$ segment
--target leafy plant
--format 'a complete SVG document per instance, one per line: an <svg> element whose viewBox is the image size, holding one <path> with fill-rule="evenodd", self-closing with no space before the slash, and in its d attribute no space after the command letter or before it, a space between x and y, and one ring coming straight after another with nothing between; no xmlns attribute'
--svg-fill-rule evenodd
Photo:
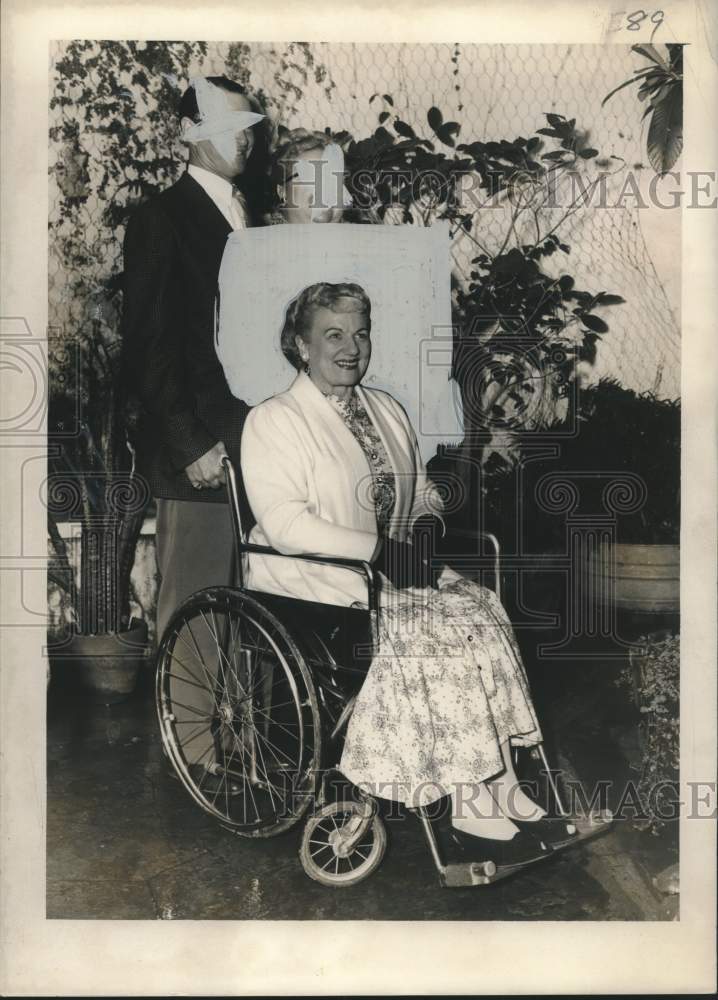
<svg viewBox="0 0 718 1000"><path fill-rule="evenodd" d="M563 446L561 460L564 468L594 472L629 472L640 477L645 488L645 502L635 513L620 515L616 537L619 542L645 544L675 544L679 542L680 524L680 489L681 411L679 401L658 400L651 392L638 393L624 388L611 379L603 379L595 387L582 391L579 434Z"/></svg>
<svg viewBox="0 0 718 1000"><path fill-rule="evenodd" d="M249 90L274 121L284 121L301 111L301 103L309 86L319 87L324 98L330 100L336 86L324 64L316 60L309 42L290 42L282 47L272 48L269 53L276 61L277 67L273 79L275 89L271 93L252 84L252 47L245 42L233 42L229 47L224 69L225 75L244 86Z"/></svg>
<svg viewBox="0 0 718 1000"><path fill-rule="evenodd" d="M557 456L533 458L515 468L498 453L485 469L482 482L484 514L488 527L508 544L515 535L516 524L521 524L524 550L528 552L564 551L565 543L565 518L545 511L537 501L538 484L548 473L565 472L568 479L575 472L581 476L581 507L586 513L605 513L602 503L603 491L610 475L623 472L639 476L645 488L645 502L635 512L618 515L617 542L647 544L673 544L679 541L680 528L680 402L659 400L649 393L638 394L622 387L610 379L601 379L596 386L581 390L576 415L576 434L565 435L565 425L558 422L548 430L548 438L555 430L561 448Z"/></svg>
<svg viewBox="0 0 718 1000"><path fill-rule="evenodd" d="M426 118L431 137L421 135L395 113L391 94L373 96L382 106L373 135L358 140L345 131L333 135L344 147L352 192L359 206L373 208L383 222L428 225L437 219L448 219L454 236L472 240L477 251L468 274L457 274L453 298L454 321L458 336L454 371L462 390L467 439L485 467L496 454L497 440L506 455L506 432L544 427L555 420L581 361L594 361L597 342L610 328L598 311L624 302L620 295L578 289L573 276L546 265L555 254L570 255L570 246L561 239L560 228L579 208L606 171L600 169L565 206L558 218L549 212L558 184L565 178L582 175L599 154L573 120L551 112L534 136L509 140L459 142L463 128L458 121L446 120L438 107L429 108ZM478 213L489 205L505 207L506 228L500 247L493 251L482 242Z"/></svg>
<svg viewBox="0 0 718 1000"><path fill-rule="evenodd" d="M191 66L206 55L205 43L78 41L69 42L54 67L54 92L49 107L59 113L59 122L50 128L50 142L61 145L61 154L53 171L62 195L50 223L51 249L62 268L55 280L63 283L50 299L56 309L50 334L50 367L48 525L51 546L50 579L63 588L69 616L82 634L118 632L128 627L130 576L136 543L149 497L135 473L126 433L126 412L120 390L119 234L134 204L176 179L183 161L177 137L176 108ZM77 588L58 526L59 519L81 522L80 584ZM98 209L88 214L89 199L96 200Z"/></svg>
<svg viewBox="0 0 718 1000"><path fill-rule="evenodd" d="M648 102L641 119L651 116L647 138L647 154L653 169L660 175L667 173L674 165L681 153L683 142L683 44L667 44L668 57L667 61L652 44L632 45L632 50L647 58L652 65L634 70L634 75L610 92L602 101L602 106L615 94L625 87L639 83L638 100Z"/></svg>
<svg viewBox="0 0 718 1000"><path fill-rule="evenodd" d="M135 474L134 457L126 436L127 413L121 387L120 342L117 332L119 297L116 285L103 289L88 305L89 318L78 327L78 334L72 345L55 346L50 355L50 380L53 387L49 419L48 529L52 550L49 568L50 580L61 587L75 628L82 634L102 634L118 632L128 628L130 615L130 579L135 549L150 496L145 482ZM81 545L80 581L78 588L58 526L60 520L80 521Z"/></svg>
<svg viewBox="0 0 718 1000"><path fill-rule="evenodd" d="M677 783L679 779L680 751L679 727L680 711L680 635L659 633L639 638L640 647L632 653L631 658L619 677L617 683L632 690L641 716L641 775L637 790L644 805L647 818L638 824L657 836L666 825L666 818L675 815Z"/></svg>

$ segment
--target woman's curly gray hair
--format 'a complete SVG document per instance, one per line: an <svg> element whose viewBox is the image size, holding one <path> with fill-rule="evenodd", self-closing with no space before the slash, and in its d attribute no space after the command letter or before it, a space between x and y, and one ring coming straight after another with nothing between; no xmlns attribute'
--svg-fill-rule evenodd
<svg viewBox="0 0 718 1000"><path fill-rule="evenodd" d="M294 298L287 308L280 342L283 353L296 370L300 370L303 364L296 342L297 335L305 339L310 327L315 308L322 307L338 311L338 302L342 299L352 299L356 304L355 308L366 315L368 329L371 325L371 303L369 297L360 285L352 283L335 283L321 282L306 287Z"/></svg>

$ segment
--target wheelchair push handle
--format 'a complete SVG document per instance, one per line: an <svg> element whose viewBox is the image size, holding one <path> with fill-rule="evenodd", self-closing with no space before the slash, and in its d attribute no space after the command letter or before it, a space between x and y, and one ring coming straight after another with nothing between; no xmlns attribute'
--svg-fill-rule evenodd
<svg viewBox="0 0 718 1000"><path fill-rule="evenodd" d="M225 481L228 497L237 565L240 587L244 585L242 561L240 557L241 547L244 541L244 535L239 498L239 490L235 468L229 457L225 454L220 461L225 473Z"/></svg>
<svg viewBox="0 0 718 1000"><path fill-rule="evenodd" d="M221 461L225 476L235 548L238 583L239 589L244 589L245 585L244 561L242 557L244 553L254 553L301 560L314 563L362 570L367 583L369 612L378 612L378 594L373 567L368 561L311 555L291 555L279 552L271 547L248 543L245 539L242 523L237 476L235 468L229 457L225 455Z"/></svg>

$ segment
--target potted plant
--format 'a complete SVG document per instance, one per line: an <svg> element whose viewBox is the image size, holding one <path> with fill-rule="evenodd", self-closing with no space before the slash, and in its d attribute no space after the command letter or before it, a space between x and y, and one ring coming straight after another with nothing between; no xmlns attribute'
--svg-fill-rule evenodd
<svg viewBox="0 0 718 1000"><path fill-rule="evenodd" d="M560 473L563 480L576 480L582 514L614 517L614 541L589 556L588 572L597 595L611 595L617 609L634 614L675 616L679 606L680 457L680 403L658 399L650 393L637 393L619 386L613 379L601 379L596 385L582 389L578 395L574 433L559 437L566 424L558 421L547 430L555 433L556 449L537 458L526 455L515 469L498 460L486 468L483 482L486 525L503 539L511 539L520 524L522 553L564 553L566 544L565 515L547 509L539 500L543 485ZM613 513L605 505L607 488L628 473L635 490L634 500L623 512ZM558 600L545 579L538 589L551 607Z"/></svg>
<svg viewBox="0 0 718 1000"><path fill-rule="evenodd" d="M77 682L105 702L115 701L132 693L141 663L149 653L146 622L130 618L130 578L136 546L150 497L146 482L135 474L133 455L127 442L118 335L118 296L116 286L87 299L89 317L71 341L55 338L50 356L49 469L47 488L48 529L51 552L48 577L64 594L65 610L71 624L70 635L50 637L49 648L52 668L71 682ZM67 546L58 526L61 521L80 522L80 554L79 585L70 562Z"/></svg>
<svg viewBox="0 0 718 1000"><path fill-rule="evenodd" d="M509 466L518 460L522 433L544 429L567 415L578 365L595 357L597 343L609 325L597 312L624 302L617 294L582 291L556 258L571 252L560 236L561 225L580 208L579 188L589 195L610 167L610 159L601 161L576 123L559 114L546 114L546 125L528 139L459 142L461 123L445 120L439 108L431 107L426 115L431 137L421 136L395 113L391 95L373 95L382 102L378 126L371 136L357 141L345 131L333 135L343 146L356 206L374 211L383 222L429 226L435 219L449 219L453 236L466 238L476 249L467 271L455 270L453 298L455 349L454 371L464 399L465 444L453 454L441 454L434 466L457 465L463 479L470 470ZM492 249L482 239L478 213L487 207L503 209L504 234ZM570 185L571 194L558 217L544 210L559 189L580 173L581 185ZM463 509L469 519L477 506L476 483L467 482L470 500ZM588 177L586 173L592 161L603 165Z"/></svg>
<svg viewBox="0 0 718 1000"><path fill-rule="evenodd" d="M642 495L637 498L634 508L617 516L616 538L610 550L599 551L592 560L591 571L598 582L612 582L610 587L601 586L601 593L613 595L617 609L633 613L675 615L679 609L680 587L679 569L680 501L680 406L678 401L659 400L651 393L636 393L619 386L614 380L604 379L594 388L584 393L582 408L585 419L578 438L571 442L563 459L575 469L607 473L630 473L636 477ZM592 505L599 510L597 494Z"/></svg>
<svg viewBox="0 0 718 1000"><path fill-rule="evenodd" d="M49 642L53 671L80 682L107 702L130 693L147 650L147 624L130 619L130 574L148 497L146 487L135 474L132 454L128 448L120 379L121 231L134 204L177 176L182 160L175 121L177 105L191 65L206 54L206 44L75 40L67 43L55 64L50 141L63 155L49 168L55 206L50 222L50 248L54 264L50 299L49 366L50 382L48 512L50 579L63 592L64 614L72 635ZM80 523L80 568L77 582L58 524L61 520ZM87 202L93 197L100 210L89 226Z"/></svg>

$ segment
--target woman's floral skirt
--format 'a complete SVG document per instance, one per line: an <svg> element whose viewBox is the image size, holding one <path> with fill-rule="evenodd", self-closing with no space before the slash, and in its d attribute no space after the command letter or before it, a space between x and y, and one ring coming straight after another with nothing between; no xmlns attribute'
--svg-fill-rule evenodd
<svg viewBox="0 0 718 1000"><path fill-rule="evenodd" d="M492 777L503 769L500 745L510 740L512 745L531 746L542 740L514 633L502 605L491 590L461 578L432 591L416 592L418 599L407 602L383 601L378 623L379 646L359 694L348 726L340 770L354 783L371 794L415 806L426 805L452 792L456 786L470 786Z"/></svg>

